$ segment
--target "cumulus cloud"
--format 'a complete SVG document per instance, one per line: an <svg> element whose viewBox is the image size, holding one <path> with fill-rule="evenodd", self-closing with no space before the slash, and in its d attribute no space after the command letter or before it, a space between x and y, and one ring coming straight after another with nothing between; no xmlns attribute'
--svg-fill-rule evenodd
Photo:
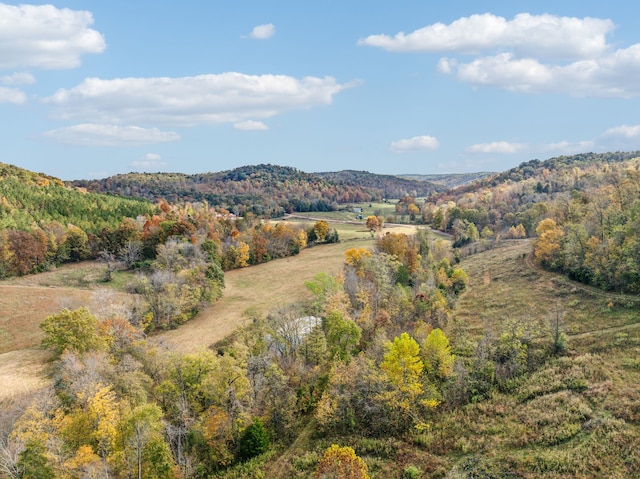
<svg viewBox="0 0 640 479"><path fill-rule="evenodd" d="M491 57L479 58L469 63L456 65L456 73L459 80L477 85L493 86L513 91L529 93L551 92L558 93L568 93L574 96L633 97L640 95L640 84L635 80L640 74L640 43L625 49L621 49L606 57L582 60L564 65L552 65L544 64L534 59L518 59L508 52ZM446 71L443 67L439 71Z"/></svg>
<svg viewBox="0 0 640 479"><path fill-rule="evenodd" d="M640 149L640 125L621 125L607 130L595 140L595 142L600 150L614 151L615 150L633 150Z"/></svg>
<svg viewBox="0 0 640 479"><path fill-rule="evenodd" d="M369 36L359 40L357 44L384 48L391 51L405 51L478 53L499 48L513 49L518 55L531 55L555 58L589 57L603 52L607 49L606 35L614 29L614 24L610 20L591 18L560 17L548 14L536 15L525 13L518 14L511 20L488 13L461 18L448 25L437 23L417 30L409 34L402 32L392 36L382 34Z"/></svg>
<svg viewBox="0 0 640 479"><path fill-rule="evenodd" d="M276 31L275 26L272 23L266 24L255 26L252 31L248 36L253 39L257 39L261 40L268 39L275 35Z"/></svg>
<svg viewBox="0 0 640 479"><path fill-rule="evenodd" d="M238 123L251 119L269 118L287 111L331 104L335 94L352 85L337 83L333 77L305 77L300 79L283 75L249 75L233 72L176 78L163 77L153 78L122 78L107 80L96 78L88 78L74 88L59 90L52 96L43 100L54 108L54 115L58 118L114 124L159 124L189 126L200 124Z"/></svg>
<svg viewBox="0 0 640 479"><path fill-rule="evenodd" d="M155 153L147 153L147 154L136 160L131 163L131 166L136 169L141 170L149 171L153 170L158 171L168 166L167 162L163 161L160 155Z"/></svg>
<svg viewBox="0 0 640 479"><path fill-rule="evenodd" d="M0 69L34 68L45 69L65 69L74 68L80 65L82 55L102 52L106 47L105 38L97 31L88 27L94 23L91 12L73 10L65 8L60 9L50 5L21 5L17 6L0 3Z"/></svg>
<svg viewBox="0 0 640 479"><path fill-rule="evenodd" d="M623 125L606 130L603 135L604 137L633 138L640 138L640 125Z"/></svg>
<svg viewBox="0 0 640 479"><path fill-rule="evenodd" d="M502 154L509 154L519 152L526 146L520 143L515 143L503 141L499 141L495 142L477 144L471 145L464 150L470 153L489 153L493 154L497 153Z"/></svg>
<svg viewBox="0 0 640 479"><path fill-rule="evenodd" d="M0 83L7 85L28 85L33 84L36 82L35 78L32 74L28 73L13 73L13 74L0 77Z"/></svg>
<svg viewBox="0 0 640 479"><path fill-rule="evenodd" d="M428 135L418 136L407 139L402 139L391 143L391 150L398 153L414 151L429 151L437 149L439 145L437 138Z"/></svg>
<svg viewBox="0 0 640 479"><path fill-rule="evenodd" d="M358 44L379 47L392 51L448 52L455 55L439 59L436 68L438 72L454 76L460 81L479 86L489 86L522 93L567 93L574 96L620 97L625 98L640 96L640 84L636 80L640 74L640 44L614 49L607 39L616 26L609 19L564 17L521 13L510 20L490 14L476 15L461 18L448 25L436 23L407 34L402 32L395 35L373 35L360 40ZM455 54L476 55L472 60L457 58Z"/></svg>
<svg viewBox="0 0 640 479"><path fill-rule="evenodd" d="M20 90L12 88L0 87L0 104L3 103L22 104L26 102L26 94Z"/></svg>
<svg viewBox="0 0 640 479"><path fill-rule="evenodd" d="M176 132L162 131L156 128L143 128L135 126L122 126L107 124L101 124L85 123L51 130L44 133L45 137L56 142L68 145L112 147L119 146L137 146L141 145L175 141L179 140L180 136Z"/></svg>
<svg viewBox="0 0 640 479"><path fill-rule="evenodd" d="M268 126L262 122L251 120L247 120L241 122L235 123L233 126L234 129L241 130L249 131L254 130L269 130Z"/></svg>

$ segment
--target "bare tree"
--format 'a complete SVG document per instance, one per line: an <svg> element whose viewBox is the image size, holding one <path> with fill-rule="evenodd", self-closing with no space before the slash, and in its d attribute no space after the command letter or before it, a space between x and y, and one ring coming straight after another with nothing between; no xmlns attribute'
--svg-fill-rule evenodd
<svg viewBox="0 0 640 479"><path fill-rule="evenodd" d="M142 242L135 240L129 240L122 248L119 255L119 259L123 262L127 269L131 269L136 262L142 258Z"/></svg>

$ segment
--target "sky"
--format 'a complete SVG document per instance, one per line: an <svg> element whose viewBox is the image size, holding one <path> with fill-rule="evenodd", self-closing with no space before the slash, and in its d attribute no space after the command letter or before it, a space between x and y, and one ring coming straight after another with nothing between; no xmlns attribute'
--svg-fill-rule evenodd
<svg viewBox="0 0 640 479"><path fill-rule="evenodd" d="M236 0L232 1L56 0L52 2L0 3L0 161L67 180L101 178L130 171L201 173L265 163L294 167L307 172L362 170L383 174L424 174L503 171L529 160L587 152L640 150L640 3L626 0L449 1L401 0Z"/></svg>

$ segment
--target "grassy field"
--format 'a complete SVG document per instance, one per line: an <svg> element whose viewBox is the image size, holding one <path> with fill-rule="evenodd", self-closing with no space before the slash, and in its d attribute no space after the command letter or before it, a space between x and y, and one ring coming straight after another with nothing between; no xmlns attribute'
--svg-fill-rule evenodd
<svg viewBox="0 0 640 479"><path fill-rule="evenodd" d="M390 215L394 215L395 211L395 202L383 203L374 203L355 203L344 209L336 211L326 212L318 212L296 213L295 216L329 220L334 221L348 221L361 223L364 227L367 216L376 215L382 215L385 219ZM354 212L356 208L362 209L362 212ZM360 214L363 219L357 219Z"/></svg>
<svg viewBox="0 0 640 479"><path fill-rule="evenodd" d="M527 322L536 322L541 335L548 330L550 321L559 314L566 333L570 336L610 329L639 323L638 304L631 298L603 292L569 280L563 276L533 268L528 255L531 250L531 242L525 241L504 242L502 246L468 258L462 261L461 266L472 278L471 286L458 303L455 316L458 323L463 324L475 335L483 333L487 329L495 332L507 318Z"/></svg>

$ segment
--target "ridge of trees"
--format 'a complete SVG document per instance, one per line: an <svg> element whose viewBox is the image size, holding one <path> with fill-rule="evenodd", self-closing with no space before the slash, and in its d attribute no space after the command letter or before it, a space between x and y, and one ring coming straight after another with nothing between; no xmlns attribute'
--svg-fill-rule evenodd
<svg viewBox="0 0 640 479"><path fill-rule="evenodd" d="M117 175L100 180L88 180L76 181L71 184L99 192L107 192L123 196L138 196L153 200L163 199L170 202L197 202L206 201L213 206L226 209L238 215L250 212L261 217L279 217L285 213L336 210L340 203L379 201L386 197L394 197L411 192L422 195L428 194L436 190L434 186L425 182L406 180L387 175L376 175L364 172L343 172L332 174L315 174L303 172L291 167L262 164L261 165L245 166L228 171L187 175L176 173L132 173Z"/></svg>
<svg viewBox="0 0 640 479"><path fill-rule="evenodd" d="M496 174L496 172L471 172L473 173L431 174L407 174L397 175L398 177L413 180L430 182L445 188L445 190L454 188L472 183L476 181Z"/></svg>

